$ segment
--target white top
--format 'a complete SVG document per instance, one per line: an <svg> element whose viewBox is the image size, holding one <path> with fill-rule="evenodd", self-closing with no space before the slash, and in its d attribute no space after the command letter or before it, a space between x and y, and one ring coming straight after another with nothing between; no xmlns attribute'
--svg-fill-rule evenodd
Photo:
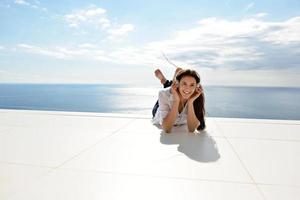
<svg viewBox="0 0 300 200"><path fill-rule="evenodd" d="M173 104L173 96L169 87L168 89L162 90L159 92L158 99L159 106L157 111L152 121L153 124L162 125L163 120L168 114L171 110L171 108ZM187 104L186 104L183 109L181 113L178 113L175 121L174 125L180 125L187 124Z"/></svg>

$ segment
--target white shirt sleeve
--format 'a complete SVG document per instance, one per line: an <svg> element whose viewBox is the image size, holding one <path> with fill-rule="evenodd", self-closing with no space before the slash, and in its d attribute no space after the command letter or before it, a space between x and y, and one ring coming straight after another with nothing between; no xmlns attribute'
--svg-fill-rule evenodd
<svg viewBox="0 0 300 200"><path fill-rule="evenodd" d="M161 90L158 95L158 100L159 106L157 111L153 119L152 120L153 124L157 124L162 125L163 119L168 115L171 110L172 105L174 100L173 101L173 96L171 93L170 89L166 89L168 90ZM178 113L174 125L182 125L187 123L187 104L186 104L181 113Z"/></svg>
<svg viewBox="0 0 300 200"><path fill-rule="evenodd" d="M159 96L158 100L159 104L159 115L160 113L159 120L160 118L159 122L162 126L163 119L167 116L170 111L170 97L169 90L163 90L159 92Z"/></svg>

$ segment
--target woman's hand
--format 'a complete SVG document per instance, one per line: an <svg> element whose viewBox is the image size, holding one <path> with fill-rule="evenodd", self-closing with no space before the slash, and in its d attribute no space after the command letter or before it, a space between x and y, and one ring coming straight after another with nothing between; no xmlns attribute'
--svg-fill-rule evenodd
<svg viewBox="0 0 300 200"><path fill-rule="evenodd" d="M193 94L193 96L192 94L188 101L192 103L203 93L203 89L201 85L199 86L197 86Z"/></svg>
<svg viewBox="0 0 300 200"><path fill-rule="evenodd" d="M171 92L173 96L173 100L176 102L180 102L180 99L178 91L178 86L174 81L171 87Z"/></svg>

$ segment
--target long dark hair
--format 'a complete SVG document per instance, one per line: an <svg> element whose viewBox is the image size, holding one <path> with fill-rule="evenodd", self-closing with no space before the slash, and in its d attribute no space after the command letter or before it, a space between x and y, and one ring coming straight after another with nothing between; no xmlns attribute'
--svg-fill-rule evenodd
<svg viewBox="0 0 300 200"><path fill-rule="evenodd" d="M195 114L200 123L200 124L197 128L197 130L204 130L206 126L205 123L205 103L205 99L203 91L198 98L193 102ZM190 76L194 78L195 78L197 84L200 84L200 77L198 73L194 70L190 69L180 70L176 75L176 79L179 83L184 76Z"/></svg>

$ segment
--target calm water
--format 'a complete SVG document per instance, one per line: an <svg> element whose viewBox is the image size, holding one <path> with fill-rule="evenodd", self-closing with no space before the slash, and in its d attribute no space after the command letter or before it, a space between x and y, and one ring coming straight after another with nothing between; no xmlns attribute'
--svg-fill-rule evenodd
<svg viewBox="0 0 300 200"><path fill-rule="evenodd" d="M64 111L101 112L128 113L148 114L150 117L152 107L156 101L158 92L160 88L150 87L139 87L124 85L107 85L101 84L95 85L73 84L0 84L0 108L11 109L43 110ZM300 88L281 88L259 87L233 87L205 86L206 103L207 116L216 117L259 118L260 119L287 119L300 120Z"/></svg>

